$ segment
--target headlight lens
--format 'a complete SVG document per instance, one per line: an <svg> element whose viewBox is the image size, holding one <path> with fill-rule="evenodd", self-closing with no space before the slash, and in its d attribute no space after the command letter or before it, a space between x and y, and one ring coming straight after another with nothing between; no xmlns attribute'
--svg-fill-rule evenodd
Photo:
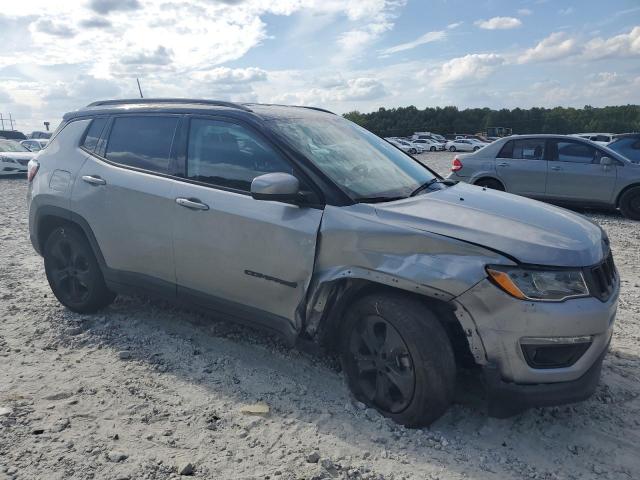
<svg viewBox="0 0 640 480"><path fill-rule="evenodd" d="M487 272L496 285L514 297L525 300L560 301L570 298L582 297L590 295L581 270L550 270L497 266L487 266Z"/></svg>

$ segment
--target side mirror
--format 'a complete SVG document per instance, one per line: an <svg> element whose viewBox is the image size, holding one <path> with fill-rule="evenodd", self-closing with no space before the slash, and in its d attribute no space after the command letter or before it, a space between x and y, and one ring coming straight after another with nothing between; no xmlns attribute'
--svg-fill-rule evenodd
<svg viewBox="0 0 640 480"><path fill-rule="evenodd" d="M603 156L600 160L600 164L604 166L608 166L613 164L613 160L609 157Z"/></svg>
<svg viewBox="0 0 640 480"><path fill-rule="evenodd" d="M292 175L287 173L268 173L254 178L251 184L251 194L254 199L259 200L278 201L288 203L298 203L300 185L298 179Z"/></svg>

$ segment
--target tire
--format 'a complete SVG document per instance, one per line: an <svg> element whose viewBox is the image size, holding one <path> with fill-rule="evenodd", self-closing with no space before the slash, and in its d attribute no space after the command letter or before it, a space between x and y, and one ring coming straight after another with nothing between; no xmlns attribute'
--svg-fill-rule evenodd
<svg viewBox="0 0 640 480"><path fill-rule="evenodd" d="M480 147L475 146L474 148L473 146L473 150L474 152L479 150Z"/></svg>
<svg viewBox="0 0 640 480"><path fill-rule="evenodd" d="M490 178L483 178L475 182L475 185L482 187L500 191L505 191L505 187L504 186L500 181Z"/></svg>
<svg viewBox="0 0 640 480"><path fill-rule="evenodd" d="M456 147L455 146L451 146L450 148L449 146L449 150L450 152L454 152L456 151Z"/></svg>
<svg viewBox="0 0 640 480"><path fill-rule="evenodd" d="M640 220L640 186L636 186L625 191L621 196L619 202L619 207L621 212L624 217L634 220Z"/></svg>
<svg viewBox="0 0 640 480"><path fill-rule="evenodd" d="M432 146L431 148L430 146L430 151L432 152L436 151L436 148Z"/></svg>
<svg viewBox="0 0 640 480"><path fill-rule="evenodd" d="M72 311L80 313L93 313L112 303L116 295L107 288L101 271L92 249L85 236L78 228L71 226L61 226L52 231L45 243L43 252L46 276L53 293L60 302Z"/></svg>
<svg viewBox="0 0 640 480"><path fill-rule="evenodd" d="M418 151L414 148L411 148L409 151L409 152L411 155L415 155L417 152Z"/></svg>
<svg viewBox="0 0 640 480"><path fill-rule="evenodd" d="M374 294L360 299L351 306L345 315L342 333L341 358L349 386L356 399L376 409L382 414L405 426L416 427L429 425L446 411L453 400L456 375L455 359L451 344L444 329L434 314L420 302L407 296L397 295Z"/></svg>

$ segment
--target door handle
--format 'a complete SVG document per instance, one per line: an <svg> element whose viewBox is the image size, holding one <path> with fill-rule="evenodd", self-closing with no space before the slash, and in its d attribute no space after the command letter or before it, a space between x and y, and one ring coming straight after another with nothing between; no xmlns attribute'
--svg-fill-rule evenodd
<svg viewBox="0 0 640 480"><path fill-rule="evenodd" d="M501 162L497 164L497 166L504 167L508 167L509 165L509 163L505 162Z"/></svg>
<svg viewBox="0 0 640 480"><path fill-rule="evenodd" d="M549 168L554 171L559 171L563 169L559 166L553 166Z"/></svg>
<svg viewBox="0 0 640 480"><path fill-rule="evenodd" d="M191 198L176 198L176 203L184 207L194 210L208 210L209 206L203 203L199 199Z"/></svg>
<svg viewBox="0 0 640 480"><path fill-rule="evenodd" d="M106 185L106 180L98 176L90 175L84 175L83 177L82 175L82 180L90 184L95 185Z"/></svg>

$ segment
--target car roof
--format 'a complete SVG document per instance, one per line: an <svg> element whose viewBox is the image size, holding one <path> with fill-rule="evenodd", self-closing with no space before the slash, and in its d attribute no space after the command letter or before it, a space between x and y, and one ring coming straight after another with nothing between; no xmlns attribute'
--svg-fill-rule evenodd
<svg viewBox="0 0 640 480"><path fill-rule="evenodd" d="M130 113L198 113L224 112L230 114L255 116L263 118L271 118L276 117L289 118L322 114L336 115L331 112L322 108L307 106L290 106L270 104L244 103L237 103L219 100L172 98L145 98L143 99L117 99L97 101L77 110L64 115L64 120L91 115Z"/></svg>

